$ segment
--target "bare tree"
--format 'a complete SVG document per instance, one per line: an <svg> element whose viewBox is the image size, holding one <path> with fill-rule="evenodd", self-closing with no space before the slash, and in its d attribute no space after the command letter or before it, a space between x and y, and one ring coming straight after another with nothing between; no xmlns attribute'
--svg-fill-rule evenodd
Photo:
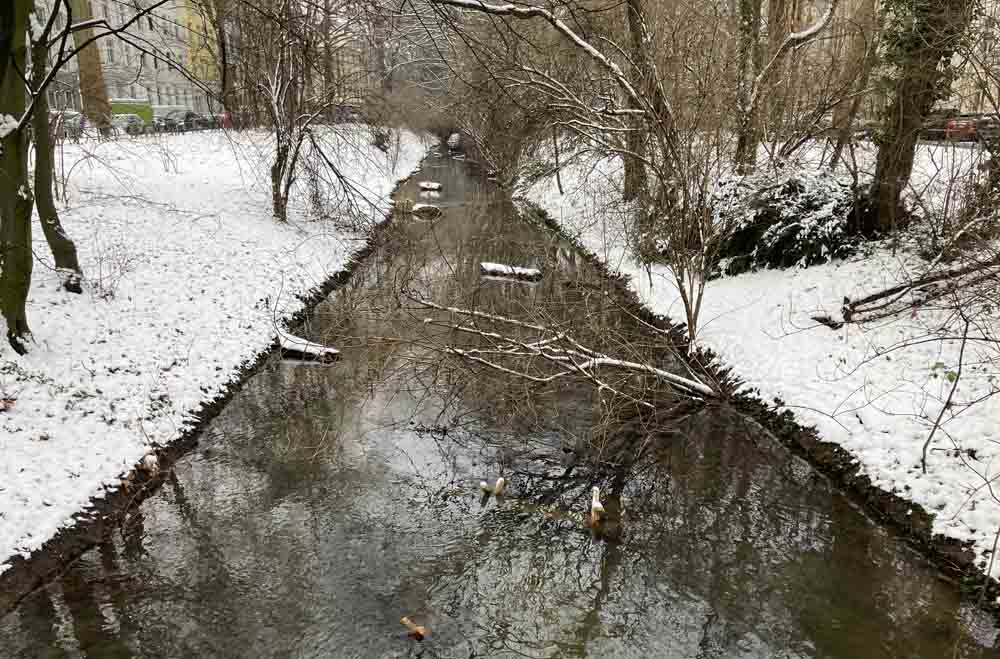
<svg viewBox="0 0 1000 659"><path fill-rule="evenodd" d="M53 140L49 119L48 96L47 91L35 95L32 127L35 143L34 184L34 198L40 224L54 259L55 266L62 276L64 289L80 294L82 272L77 255L76 246L62 227L53 193ZM44 89L50 54L49 40L60 12L52 11L39 34L34 29L31 34L31 89ZM64 31L61 38L57 43L59 54L64 54L68 36ZM71 5L67 5L67 23L72 23Z"/></svg>

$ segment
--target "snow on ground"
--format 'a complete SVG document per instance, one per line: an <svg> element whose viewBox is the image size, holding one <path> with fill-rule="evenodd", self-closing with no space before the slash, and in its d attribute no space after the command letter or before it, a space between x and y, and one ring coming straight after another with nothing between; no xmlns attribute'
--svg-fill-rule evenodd
<svg viewBox="0 0 1000 659"><path fill-rule="evenodd" d="M765 401L780 397L801 423L815 426L823 438L847 448L876 485L919 504L935 516L934 531L971 542L984 563L1000 524L1000 502L993 499L984 483L1000 474L1000 395L962 410L960 414L946 413L930 454L927 475L920 473L921 448L947 397L961 342L931 341L903 349L888 351L902 342L935 334L945 321L946 311L931 311L868 326L849 325L835 331L810 319L818 313L838 317L844 296L854 299L899 282L918 265L917 259L878 248L874 253L807 269L769 270L709 282L705 295L697 341L714 350L751 388L758 388ZM561 175L566 194L560 195L554 181L542 181L524 191L525 196L541 206L611 267L627 275L642 301L658 313L683 319L683 310L668 269L655 266L649 274L628 257L623 236L623 210L613 191L620 190L621 171L615 162L582 162ZM985 364L981 369L968 367L959 382L955 400L971 401L992 391L998 354L970 344L964 362ZM921 148L915 177L917 185L936 185L934 172L968 167L975 155L952 149L952 164L941 167L943 149ZM931 195L928 203L944 209L948 201ZM972 451L975 457L957 458L955 447ZM1000 327L1000 318L992 317L993 336ZM1000 560L992 572L1000 574Z"/></svg>
<svg viewBox="0 0 1000 659"><path fill-rule="evenodd" d="M303 308L300 299L342 267L364 238L338 222L310 220L302 191L293 199L287 226L271 219L266 165L258 157L269 154L272 142L265 133L224 134L216 131L66 146L57 158L70 172L70 201L61 216L66 230L76 241L86 278L84 295L62 293L38 226L35 240L36 266L27 312L37 342L29 356L17 358L5 343L0 349L0 398L17 399L0 414L0 573L8 557L37 549L141 459L153 444L167 444L190 426L201 406L223 392L242 366L272 345L282 319ZM372 147L361 129L351 128L350 139L329 140L328 153L366 199L365 216L355 227L382 218L394 183L414 170L426 147L416 135L402 132L398 149L386 156Z"/></svg>

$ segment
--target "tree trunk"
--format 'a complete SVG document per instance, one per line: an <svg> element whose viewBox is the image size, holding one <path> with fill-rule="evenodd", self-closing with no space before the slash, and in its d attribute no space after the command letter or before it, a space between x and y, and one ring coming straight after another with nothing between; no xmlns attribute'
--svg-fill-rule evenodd
<svg viewBox="0 0 1000 659"><path fill-rule="evenodd" d="M28 179L26 130L0 131L0 207L0 310L7 325L7 339L18 354L25 354L30 334L26 311L26 301L30 287L32 266L31 241L31 221L32 197ZM0 54L4 59L0 66L4 71L0 85L0 117L7 115L19 119L25 112L25 91L20 72L24 71L27 59L26 33L30 14L33 10L33 0L14 0L13 12L2 16L5 24L0 26L0 33L7 32L10 53ZM6 24L12 18L12 25Z"/></svg>
<svg viewBox="0 0 1000 659"><path fill-rule="evenodd" d="M646 122L642 119L637 119L631 127L632 131L628 133L626 140L627 153L624 158L624 173L623 200L628 201L635 199L644 191L646 184L646 172L643 159L645 155L645 146L647 139ZM633 84L641 93L647 90L648 84L647 79L651 74L647 63L648 52L644 45L645 19L641 0L628 0L626 8L631 42L632 57L636 69L633 76ZM628 106L633 109L638 109L633 101Z"/></svg>
<svg viewBox="0 0 1000 659"><path fill-rule="evenodd" d="M105 84L98 45L99 41L94 41L81 50L76 57L78 65L80 90L83 113L91 123L97 127L103 134L110 130L111 107ZM70 0L73 13L73 21L77 23L92 19L93 15L90 0ZM73 31L74 48L93 37L93 29Z"/></svg>
<svg viewBox="0 0 1000 659"><path fill-rule="evenodd" d="M42 91L36 96L32 124L35 142L35 157L34 186L35 204L43 233L54 258L55 266L63 278L63 285L66 290L75 293L82 292L80 281L82 274L75 245L63 229L54 201L52 184L53 178L53 142L49 122L47 91ZM32 64L31 81L33 90L40 89L47 72L47 49L45 41L33 43L31 52Z"/></svg>
<svg viewBox="0 0 1000 659"><path fill-rule="evenodd" d="M759 54L760 21L761 15L761 0L738 0L739 39L737 50L737 93L738 131L735 161L737 171L742 174L749 174L754 170L756 162L756 153L759 140L759 126L751 100L754 89L755 79L760 69Z"/></svg>
<svg viewBox="0 0 1000 659"><path fill-rule="evenodd" d="M851 139L852 129L863 99L861 92L867 85L877 58L877 39L876 0L864 0L855 12L852 22L857 26L850 43L847 64L843 70L843 75L838 86L845 93L853 94L850 98L838 102L833 109L832 128L836 137L836 142L829 166L831 170L835 169L841 158L844 150Z"/></svg>
<svg viewBox="0 0 1000 659"><path fill-rule="evenodd" d="M874 179L865 208L858 209L852 227L864 235L871 235L895 231L902 216L901 197L912 172L916 145L924 117L930 112L937 100L948 96L951 87L948 73L953 55L971 20L973 0L955 0L945 3L933 3L928 0L916 0L911 15L894 18L903 26L893 26L884 39L890 43L887 58L898 72L893 82L892 96L883 123Z"/></svg>
<svg viewBox="0 0 1000 659"><path fill-rule="evenodd" d="M273 216L276 221L287 222L287 196L284 191L285 185L286 168L288 167L288 154L289 150L287 140L278 134L276 143L275 159L271 168L272 200L272 206ZM276 130L281 130L281 126L275 125Z"/></svg>
<svg viewBox="0 0 1000 659"><path fill-rule="evenodd" d="M767 0L767 24L766 51L768 55L775 53L794 24L798 3L794 0ZM767 118L765 123L770 133L776 135L782 134L783 122L788 99L779 94L779 83L783 81L780 68L767 82L767 88L762 105L762 115ZM764 48L764 44L759 44L758 53ZM786 89L795 87L786 85Z"/></svg>

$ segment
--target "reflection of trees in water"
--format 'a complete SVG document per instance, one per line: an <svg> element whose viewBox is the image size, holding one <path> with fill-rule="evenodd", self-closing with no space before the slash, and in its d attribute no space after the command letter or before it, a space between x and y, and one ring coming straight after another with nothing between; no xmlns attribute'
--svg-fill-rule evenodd
<svg viewBox="0 0 1000 659"><path fill-rule="evenodd" d="M441 302L572 328L580 339L624 358L671 364L664 338L638 329L604 292L604 285L564 241L512 221L509 205L497 198L470 191L470 203L432 224L404 223L388 232L387 242L312 318L303 333L343 349L344 361L327 368L272 362L240 392L209 427L199 452L178 464L176 472L116 537L74 564L60 582L27 598L13 622L0 621L0 639L29 638L22 647L88 648L94 656L326 655L377 657L409 647L426 657L581 656L706 657L739 656L948 656L955 632L951 589L938 587L931 573L828 489L822 480L724 408L689 406L640 377L607 374L614 386L643 393L659 405L652 415L588 385L569 381L538 388L441 357L440 345L474 340L421 323L425 314L402 293L419 290ZM551 275L535 286L480 279L480 261L542 266ZM511 476L513 497L480 510L473 480L501 472ZM597 535L583 525L591 484L600 484L611 519ZM410 613L432 629L430 642L405 646L396 622ZM988 656L967 640L958 657Z"/></svg>

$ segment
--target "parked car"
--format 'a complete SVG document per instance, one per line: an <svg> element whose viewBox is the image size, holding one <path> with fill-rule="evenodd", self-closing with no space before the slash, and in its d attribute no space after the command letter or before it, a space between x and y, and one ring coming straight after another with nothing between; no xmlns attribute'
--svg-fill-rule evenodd
<svg viewBox="0 0 1000 659"><path fill-rule="evenodd" d="M199 130L206 127L204 118L200 115L192 111L185 111L182 116L183 129L187 131L194 130Z"/></svg>
<svg viewBox="0 0 1000 659"><path fill-rule="evenodd" d="M154 128L159 132L179 132L184 130L184 115L183 111L173 111L162 115L154 119Z"/></svg>
<svg viewBox="0 0 1000 659"><path fill-rule="evenodd" d="M195 128L202 130L212 129L217 127L215 121L211 115L195 115L194 122Z"/></svg>
<svg viewBox="0 0 1000 659"><path fill-rule="evenodd" d="M123 132L130 135L135 135L143 133L145 129L145 122L140 116L135 114L124 113L122 114L117 114L112 117L112 127L118 132Z"/></svg>
<svg viewBox="0 0 1000 659"><path fill-rule="evenodd" d="M79 112L71 110L62 110L60 111L50 111L49 116L49 122L53 135L57 139L71 138L75 140L81 138L85 124L85 116Z"/></svg>
<svg viewBox="0 0 1000 659"><path fill-rule="evenodd" d="M957 109L948 108L936 110L931 113L924 118L919 136L925 140L939 141L947 138L948 125L951 120L960 114Z"/></svg>
<svg viewBox="0 0 1000 659"><path fill-rule="evenodd" d="M976 130L976 138L980 141L991 141L1000 140L1000 115L994 114L987 114L981 116L977 123Z"/></svg>
<svg viewBox="0 0 1000 659"><path fill-rule="evenodd" d="M945 139L953 141L975 141L977 138L977 129L980 117L977 115L965 114L950 118L947 122L945 130Z"/></svg>

